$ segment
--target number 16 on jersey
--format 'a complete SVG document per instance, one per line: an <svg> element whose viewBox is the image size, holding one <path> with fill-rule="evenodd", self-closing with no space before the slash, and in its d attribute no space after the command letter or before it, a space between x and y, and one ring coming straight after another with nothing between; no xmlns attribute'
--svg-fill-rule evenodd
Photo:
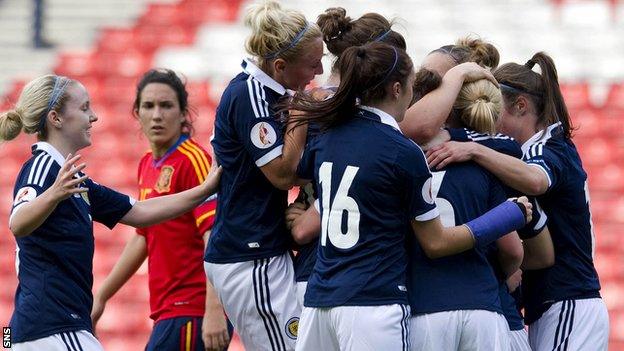
<svg viewBox="0 0 624 351"><path fill-rule="evenodd" d="M344 173L341 178L337 191L332 202L331 195L332 174L333 162L323 162L319 170L319 180L322 191L321 245L326 246L327 238L336 248L343 249L349 249L356 245L359 239L359 235L360 212L357 202L353 198L348 196L348 194L359 168L360 167L347 166ZM346 232L343 232L342 224L343 214L346 210L347 216L347 221Z"/></svg>

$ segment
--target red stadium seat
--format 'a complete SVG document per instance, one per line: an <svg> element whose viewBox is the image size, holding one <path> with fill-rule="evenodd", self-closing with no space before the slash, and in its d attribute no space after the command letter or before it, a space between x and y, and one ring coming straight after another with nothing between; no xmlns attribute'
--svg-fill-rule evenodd
<svg viewBox="0 0 624 351"><path fill-rule="evenodd" d="M97 45L97 51L100 52L126 52L124 51L135 49L135 32L130 28L104 28L100 33Z"/></svg>
<svg viewBox="0 0 624 351"><path fill-rule="evenodd" d="M597 166L603 166L615 160L616 156L610 140L606 138L595 137L587 140L583 143L577 144L582 160L584 165Z"/></svg>
<svg viewBox="0 0 624 351"><path fill-rule="evenodd" d="M228 22L236 20L239 10L241 2L240 0L213 0L209 1L201 0L185 0L180 3L179 8L181 12L188 21L192 23L211 22Z"/></svg>
<svg viewBox="0 0 624 351"><path fill-rule="evenodd" d="M156 49L154 48L171 45L189 45L194 42L196 29L183 25L140 25L135 29L136 33L136 42L138 47L143 51L149 52Z"/></svg>
<svg viewBox="0 0 624 351"><path fill-rule="evenodd" d="M606 105L610 107L624 109L624 84L620 83L621 84L613 84L611 87L607 96Z"/></svg>
<svg viewBox="0 0 624 351"><path fill-rule="evenodd" d="M109 104L109 106L127 106L128 114L131 110L132 102L134 101L135 87L137 79L133 77L111 77L103 80L102 87L103 92L102 94L103 100L98 102Z"/></svg>
<svg viewBox="0 0 624 351"><path fill-rule="evenodd" d="M67 76L74 79L83 80L91 74L93 67L92 52L88 51L84 52L75 52L61 53L57 59L57 62L54 70L55 74L60 75Z"/></svg>
<svg viewBox="0 0 624 351"><path fill-rule="evenodd" d="M152 55L134 49L123 52L99 52L94 55L94 71L98 76L103 78L112 77L122 77L135 78L144 73L147 69L151 67Z"/></svg>
<svg viewBox="0 0 624 351"><path fill-rule="evenodd" d="M588 174L589 188L593 191L617 191L621 192L624 191L624 169L620 165L610 164L595 170L588 168Z"/></svg>
<svg viewBox="0 0 624 351"><path fill-rule="evenodd" d="M208 81L188 81L186 84L186 88L189 93L189 101L192 105L196 105L196 106L209 103L210 101L209 91L210 89Z"/></svg>
<svg viewBox="0 0 624 351"><path fill-rule="evenodd" d="M586 82L581 82L577 83L565 83L559 84L566 104L569 108L578 108L591 107L591 104L589 92L589 84Z"/></svg>
<svg viewBox="0 0 624 351"><path fill-rule="evenodd" d="M177 25L184 21L180 19L179 11L177 11L177 5L164 3L165 4L154 3L156 4L149 4L147 10L144 15L139 18L138 23L140 25L164 26L168 26Z"/></svg>

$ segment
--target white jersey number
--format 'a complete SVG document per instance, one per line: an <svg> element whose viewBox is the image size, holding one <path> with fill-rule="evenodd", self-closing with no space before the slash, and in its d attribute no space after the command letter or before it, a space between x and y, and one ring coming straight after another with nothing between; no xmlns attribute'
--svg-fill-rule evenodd
<svg viewBox="0 0 624 351"><path fill-rule="evenodd" d="M325 247L328 236L331 243L336 247L340 249L348 249L353 247L359 240L359 235L360 212L357 202L352 198L348 196L348 192L360 167L348 166L340 180L339 186L333 201L330 202L332 178L331 180L333 162L324 162L319 169L319 175L322 192L321 245ZM346 232L343 232L342 223L343 214L346 210L347 216L347 225Z"/></svg>
<svg viewBox="0 0 624 351"><path fill-rule="evenodd" d="M440 215L440 219L443 227L452 227L456 225L455 219L455 215L453 207L451 203L447 200L438 196L439 191L446 171L439 171L437 172L432 172L432 195L434 199Z"/></svg>

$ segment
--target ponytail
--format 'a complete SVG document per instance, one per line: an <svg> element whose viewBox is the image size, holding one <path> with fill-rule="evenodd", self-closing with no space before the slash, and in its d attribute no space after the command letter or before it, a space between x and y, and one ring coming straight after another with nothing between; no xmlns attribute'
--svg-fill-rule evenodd
<svg viewBox="0 0 624 351"><path fill-rule="evenodd" d="M531 71L536 63L541 70L541 76L543 91L543 110L542 114L543 118L547 123L548 126L558 122L561 122L566 138L571 138L573 128L565 102L559 86L558 75L554 62L551 57L543 52L537 52L524 66Z"/></svg>

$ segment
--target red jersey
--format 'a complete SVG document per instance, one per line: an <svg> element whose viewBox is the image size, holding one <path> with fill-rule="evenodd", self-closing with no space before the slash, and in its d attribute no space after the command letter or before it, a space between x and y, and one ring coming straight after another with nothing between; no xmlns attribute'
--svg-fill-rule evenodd
<svg viewBox="0 0 624 351"><path fill-rule="evenodd" d="M203 234L212 227L216 206L216 198L205 202L194 210L174 219L162 223L136 230L138 234L145 236L147 244L151 317L154 321L181 316L203 316L205 308L206 278L203 266L204 245ZM147 199L183 191L198 185L203 182L209 172L211 160L205 150L194 141L184 136L161 158L155 160L149 151L140 161L138 172L139 187L141 200Z"/></svg>

